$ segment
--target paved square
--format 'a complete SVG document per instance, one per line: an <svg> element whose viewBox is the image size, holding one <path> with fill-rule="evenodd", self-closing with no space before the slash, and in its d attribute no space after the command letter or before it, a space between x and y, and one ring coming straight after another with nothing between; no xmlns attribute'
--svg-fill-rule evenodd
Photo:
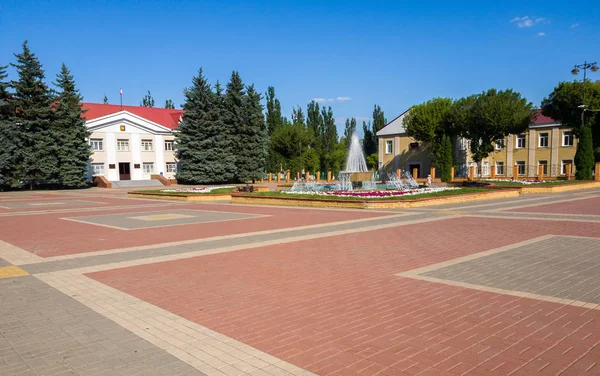
<svg viewBox="0 0 600 376"><path fill-rule="evenodd" d="M0 194L0 206L5 203L39 203L47 201L49 205L0 210L0 375L138 375L293 376L400 375L470 376L493 375L600 375L600 219L597 214L600 192L526 196L499 201L386 211L314 209L171 202L128 199L125 191L94 189L54 193L44 197L23 193ZM95 204L57 205L51 203L85 201Z"/></svg>
<svg viewBox="0 0 600 376"><path fill-rule="evenodd" d="M423 276L484 286L506 290L526 292L559 298L569 299L592 303L600 304L600 243L598 239L594 239L563 237L554 237L546 240L485 256L420 274Z"/></svg>
<svg viewBox="0 0 600 376"><path fill-rule="evenodd" d="M183 225L249 219L261 217L261 215L227 212L223 212L196 210L171 210L167 213L160 211L152 212L112 214L88 216L67 217L62 219L85 223L126 230L133 230L159 227Z"/></svg>
<svg viewBox="0 0 600 376"><path fill-rule="evenodd" d="M68 207L86 205L103 205L103 203L98 201L76 200L44 200L42 201L21 201L15 202L5 201L0 204L0 206L10 209L22 209L37 208L42 209L52 207Z"/></svg>

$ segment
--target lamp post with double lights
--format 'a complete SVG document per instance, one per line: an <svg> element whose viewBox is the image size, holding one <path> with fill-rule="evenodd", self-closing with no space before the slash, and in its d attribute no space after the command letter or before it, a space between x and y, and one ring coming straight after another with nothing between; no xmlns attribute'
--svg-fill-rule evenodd
<svg viewBox="0 0 600 376"><path fill-rule="evenodd" d="M591 72L597 72L599 68L598 67L596 62L591 63L587 63L587 60L583 64L575 65L571 72L573 75L577 75L580 73L580 69L583 69L583 102L581 106L577 106L582 109L582 113L581 117L582 121L582 128L585 124L585 113L586 109L585 98L586 90L585 92L586 84L586 79L587 69L590 69Z"/></svg>

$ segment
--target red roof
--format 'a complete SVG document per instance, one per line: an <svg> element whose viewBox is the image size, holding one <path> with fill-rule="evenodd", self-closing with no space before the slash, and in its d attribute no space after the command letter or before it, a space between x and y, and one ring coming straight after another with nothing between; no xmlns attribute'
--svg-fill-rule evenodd
<svg viewBox="0 0 600 376"><path fill-rule="evenodd" d="M83 116L87 120L91 120L122 111L126 111L150 121L158 124L173 130L178 126L180 117L184 114L183 110L159 108L153 108L138 106L124 106L109 104L89 103L85 101L82 105L82 108L87 111Z"/></svg>
<svg viewBox="0 0 600 376"><path fill-rule="evenodd" d="M542 114L541 109L538 109L535 116L532 124L534 125L553 124L560 123L560 122L556 120Z"/></svg>

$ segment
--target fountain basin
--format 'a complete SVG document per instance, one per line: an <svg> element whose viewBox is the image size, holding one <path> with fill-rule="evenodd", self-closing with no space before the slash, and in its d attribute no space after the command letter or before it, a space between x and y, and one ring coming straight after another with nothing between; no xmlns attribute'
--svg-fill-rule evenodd
<svg viewBox="0 0 600 376"><path fill-rule="evenodd" d="M356 182L371 181L373 178L373 174L375 174L371 171L366 171L368 172L349 172L351 182Z"/></svg>

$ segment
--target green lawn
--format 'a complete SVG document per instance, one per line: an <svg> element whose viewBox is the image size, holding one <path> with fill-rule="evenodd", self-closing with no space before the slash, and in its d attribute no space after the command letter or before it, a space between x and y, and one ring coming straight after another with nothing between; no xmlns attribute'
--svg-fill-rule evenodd
<svg viewBox="0 0 600 376"><path fill-rule="evenodd" d="M557 185L572 184L583 183L587 181L575 180L558 180L546 181L542 183L524 184L513 181L508 180L506 181L478 181L478 183L487 183L492 184L496 186L513 187L525 187L532 186L539 187Z"/></svg>
<svg viewBox="0 0 600 376"><path fill-rule="evenodd" d="M142 190L134 191L134 193L149 193L172 194L176 195L183 194L189 194L193 195L200 194L230 194L236 188L217 188L219 189L214 189L209 192L201 192L183 191L167 192L163 192L163 190ZM164 189L168 189L170 188L166 188Z"/></svg>
<svg viewBox="0 0 600 376"><path fill-rule="evenodd" d="M450 190L438 192L425 193L416 195L410 195L391 197L374 198L354 197L346 197L304 194L288 194L280 192L259 192L249 193L249 195L256 196L277 197L296 198L300 199L305 198L311 198L331 200L367 200L371 201L390 200L412 200L424 198L448 196L484 192L489 192L489 190L484 188L462 188L457 190Z"/></svg>

